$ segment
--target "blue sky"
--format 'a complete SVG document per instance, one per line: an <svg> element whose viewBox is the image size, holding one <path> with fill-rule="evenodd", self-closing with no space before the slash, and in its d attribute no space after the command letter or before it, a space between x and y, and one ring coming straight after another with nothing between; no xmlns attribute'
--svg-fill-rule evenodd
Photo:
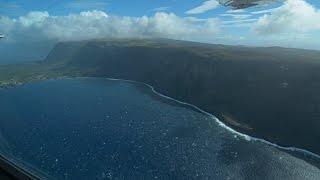
<svg viewBox="0 0 320 180"><path fill-rule="evenodd" d="M320 49L320 25L320 0L289 0L262 7L250 8L240 11L232 11L228 8L220 5L214 0L159 0L155 1L147 0L51 0L47 1L41 0L15 0L0 0L0 34L4 34L8 37L6 41L16 42L30 38L41 40L70 40L116 36L117 37L156 36L187 40L236 45L261 46L278 46ZM202 5L212 4L209 8ZM87 36L83 34L91 34Z"/></svg>
<svg viewBox="0 0 320 180"><path fill-rule="evenodd" d="M152 14L154 9L162 7L167 7L169 12L173 12L178 15L185 16L186 11L200 5L205 1L195 0L163 0L159 1L141 0L131 1L133 0L91 0L93 1L85 0L51 0L47 1L39 0L32 0L32 2L25 0L26 1L20 0L15 1L9 0L0 0L0 12L2 15L17 16L21 16L31 11L47 11L51 14L58 15L65 15L71 13L78 13L85 10L101 10L113 14L127 16L139 16L148 15ZM202 17L215 16L226 11L228 9L221 6L214 11L208 12L201 15Z"/></svg>
<svg viewBox="0 0 320 180"><path fill-rule="evenodd" d="M80 0L31 0L33 1L25 0L0 0L0 15L7 15L15 17L23 15L31 11L47 11L51 14L56 15L66 15L70 13L78 13L82 11L91 10L101 10L111 14L126 16L135 16L152 15L157 7L158 8L165 7L169 9L166 11L172 12L180 16L187 16L185 12L193 8L201 5L206 0L159 0L155 1L145 0ZM202 18L219 16L219 14L227 12L229 9L220 5L219 7L213 10L197 15L197 16ZM262 9L268 9L280 6L283 3L277 3L264 7L254 8L250 8L245 11L250 12ZM316 0L307 0L307 2L319 8L320 8L320 1Z"/></svg>

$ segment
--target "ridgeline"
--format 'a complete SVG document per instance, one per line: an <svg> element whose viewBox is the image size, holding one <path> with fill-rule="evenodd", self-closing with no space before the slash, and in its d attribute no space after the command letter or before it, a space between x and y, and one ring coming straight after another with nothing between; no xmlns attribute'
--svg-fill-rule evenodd
<svg viewBox="0 0 320 180"><path fill-rule="evenodd" d="M50 78L63 76L74 77L105 77L134 80L146 83L153 86L158 92L182 101L193 104L214 115L231 127L246 134L265 139L283 146L292 146L302 148L320 154L320 63L320 51L274 47L259 48L254 47L216 45L163 39L110 39L86 41L58 43L43 62L38 62L33 69L46 69L36 74Z"/></svg>

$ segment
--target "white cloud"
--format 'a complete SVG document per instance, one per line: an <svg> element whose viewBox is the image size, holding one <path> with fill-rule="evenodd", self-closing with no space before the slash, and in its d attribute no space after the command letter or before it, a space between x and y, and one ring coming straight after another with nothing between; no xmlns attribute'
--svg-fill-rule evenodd
<svg viewBox="0 0 320 180"><path fill-rule="evenodd" d="M258 34L263 35L268 35L286 33L292 33L294 34L311 32L320 31L320 22L319 24L320 16L320 11L314 7L303 0L289 0L284 3L284 5L276 9L272 9L271 14L265 14L258 19L257 23L253 25L252 30Z"/></svg>
<svg viewBox="0 0 320 180"><path fill-rule="evenodd" d="M250 14L240 13L242 14L236 13L226 13L218 15L225 18L222 19L224 19L221 23L223 28L239 28L244 27L249 29L256 20L257 22L257 19L256 18L252 18L252 15ZM243 10L242 12L244 12Z"/></svg>
<svg viewBox="0 0 320 180"><path fill-rule="evenodd" d="M243 13L247 12L243 9L239 9L235 10L228 10L227 13Z"/></svg>
<svg viewBox="0 0 320 180"><path fill-rule="evenodd" d="M41 23L46 20L49 16L48 12L31 12L25 16L19 17L19 18L18 22L20 22L22 26L26 27L37 24Z"/></svg>
<svg viewBox="0 0 320 180"><path fill-rule="evenodd" d="M250 28L254 23L255 21L256 23L257 19L253 18L249 19L240 19L230 20L222 21L221 24L222 24L221 26L227 29L242 28Z"/></svg>
<svg viewBox="0 0 320 180"><path fill-rule="evenodd" d="M204 19L201 21L196 21L192 18L187 18L179 17L172 13L157 12L152 16L133 17L119 16L108 16L105 12L95 10L93 11L82 12L79 14L72 14L65 16L52 16L47 12L31 12L26 15L16 19L12 18L4 17L0 19L0 29L5 31L4 32L8 38L14 41L56 40L59 41L78 40L102 38L115 37L161 37L192 40L203 37L211 37L218 33L220 25L219 20L214 18Z"/></svg>
<svg viewBox="0 0 320 180"><path fill-rule="evenodd" d="M222 21L222 24L234 24L241 23L239 24L243 23L254 22L258 20L254 18L251 19L242 19L232 20Z"/></svg>
<svg viewBox="0 0 320 180"><path fill-rule="evenodd" d="M80 16L87 17L93 17L97 19L106 18L109 16L104 12L102 11L93 10L95 11L88 11L82 12L81 11Z"/></svg>
<svg viewBox="0 0 320 180"><path fill-rule="evenodd" d="M271 8L273 9L268 9L264 10L256 11L251 12L251 14L262 14L271 13L278 10L280 8Z"/></svg>
<svg viewBox="0 0 320 180"><path fill-rule="evenodd" d="M201 5L197 7L192 9L185 12L187 14L200 14L216 8L220 5L219 4L217 0L209 0L205 2Z"/></svg>
<svg viewBox="0 0 320 180"><path fill-rule="evenodd" d="M171 8L169 7L160 7L152 9L152 11L157 12L162 11L160 12L167 11Z"/></svg>
<svg viewBox="0 0 320 180"><path fill-rule="evenodd" d="M258 46L272 46L277 45L291 47L314 48L320 49L319 34L320 36L319 12L316 8L301 0L288 0L284 5L265 14L259 17L247 13L222 15L221 19L215 18L180 17L172 13L158 12L151 16L132 17L109 15L102 11L84 11L80 13L61 16L54 16L46 12L40 12L34 11L18 18L0 17L0 34L5 34L6 38L2 39L0 46L5 46L10 42L17 44L27 44L24 46L29 46L38 42L49 42L53 44L57 41L64 41L94 39L114 37L159 37L215 43L226 44L240 44ZM227 16L232 18L225 18L222 16Z"/></svg>
<svg viewBox="0 0 320 180"><path fill-rule="evenodd" d="M8 33L13 27L15 23L15 20L13 20L7 17L0 17L0 34Z"/></svg>
<svg viewBox="0 0 320 180"><path fill-rule="evenodd" d="M220 16L226 17L230 17L234 19L246 19L252 16L251 14L220 14Z"/></svg>

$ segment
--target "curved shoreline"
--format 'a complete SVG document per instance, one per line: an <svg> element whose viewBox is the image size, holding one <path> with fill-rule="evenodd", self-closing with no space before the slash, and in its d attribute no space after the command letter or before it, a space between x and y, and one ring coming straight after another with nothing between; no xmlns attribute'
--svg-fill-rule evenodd
<svg viewBox="0 0 320 180"><path fill-rule="evenodd" d="M316 154L312 152L301 148L293 147L287 147L276 144L264 139L259 138L251 136L248 135L237 131L231 127L227 126L224 122L220 121L218 118L211 114L194 105L178 100L162 94L156 91L154 87L146 83L133 80L125 79L110 78L104 77L68 77L64 76L66 77L54 78L49 78L45 80L69 79L93 79L91 78L98 79L105 79L113 81L121 81L125 82L134 83L146 86L151 89L154 93L166 99L171 100L180 104L182 104L193 108L210 117L218 123L218 125L232 133L241 137L248 141L254 141L258 142L277 148L281 150L290 151L294 153L296 152L313 157L319 160L320 160L320 155ZM23 83L22 83L18 85L25 84Z"/></svg>
<svg viewBox="0 0 320 180"><path fill-rule="evenodd" d="M101 79L106 79L114 81L121 81L134 83L139 84L141 84L150 88L153 92L162 97L176 102L180 104L186 105L196 109L197 110L209 116L215 120L218 124L220 126L224 128L230 132L236 135L243 137L245 140L250 141L254 141L262 143L279 149L288 151L301 153L307 155L314 157L320 160L320 155L314 153L310 151L304 149L293 147L288 147L282 146L260 138L250 136L239 132L235 130L228 126L213 115L205 111L194 105L184 102L178 100L162 94L156 91L154 87L148 84L141 82L133 80L122 79L112 78L103 78ZM80 78L87 78L89 79L93 77L77 77Z"/></svg>

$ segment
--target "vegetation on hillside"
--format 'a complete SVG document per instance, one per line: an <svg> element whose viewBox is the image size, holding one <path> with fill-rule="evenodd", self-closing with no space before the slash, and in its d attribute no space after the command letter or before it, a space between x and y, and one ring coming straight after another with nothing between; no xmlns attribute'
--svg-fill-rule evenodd
<svg viewBox="0 0 320 180"><path fill-rule="evenodd" d="M26 82L34 80L51 78L88 76L95 77L109 77L136 80L153 85L157 91L172 97L195 105L215 115L221 120L238 130L259 137L287 146L292 146L304 148L320 154L320 145L317 141L320 137L319 127L320 117L320 51L283 48L278 47L260 48L237 46L214 45L201 43L195 43L162 39L126 39L118 40L111 39L104 40L58 43L43 62L34 64L0 66L0 82Z"/></svg>

